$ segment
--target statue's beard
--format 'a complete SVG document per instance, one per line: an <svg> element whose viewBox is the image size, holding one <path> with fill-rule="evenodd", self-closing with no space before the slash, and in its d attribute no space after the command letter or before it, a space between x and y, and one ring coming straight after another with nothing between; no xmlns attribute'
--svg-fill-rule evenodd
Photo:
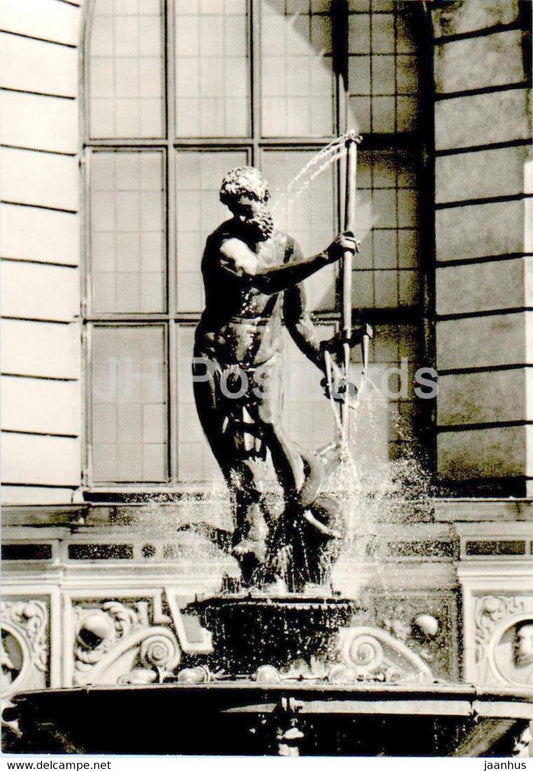
<svg viewBox="0 0 533 771"><path fill-rule="evenodd" d="M274 230L273 218L269 211L265 209L251 217L243 219L238 219L244 231L249 238L255 241L264 241L271 237Z"/></svg>

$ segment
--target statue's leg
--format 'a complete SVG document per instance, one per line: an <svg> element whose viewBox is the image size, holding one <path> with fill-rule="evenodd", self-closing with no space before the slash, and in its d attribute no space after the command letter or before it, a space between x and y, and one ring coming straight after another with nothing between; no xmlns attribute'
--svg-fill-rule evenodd
<svg viewBox="0 0 533 771"><path fill-rule="evenodd" d="M240 459L234 461L231 465L227 465L223 471L229 488L234 498L235 526L232 541L234 548L245 549L244 542L250 542L250 547L256 536L252 531L256 528L257 517L261 515L262 492L257 487L255 474L245 460Z"/></svg>
<svg viewBox="0 0 533 771"><path fill-rule="evenodd" d="M265 548L264 543L265 533L261 532L262 506L263 494L258 486L255 474L243 455L236 433L228 423L228 418L230 413L228 401L221 398L220 388L216 373L210 379L197 380L194 384L195 399L199 418L205 435L215 458L222 472L231 496L235 528L232 535L232 550L235 556L240 562L245 583L249 582L251 575L264 555ZM235 409L235 402L230 405Z"/></svg>
<svg viewBox="0 0 533 771"><path fill-rule="evenodd" d="M220 390L217 377L214 372L208 379L194 380L194 393L197 412L202 428L213 454L227 481L226 467L233 449L223 428L225 415L220 396ZM193 374L196 374L196 367L193 367Z"/></svg>
<svg viewBox="0 0 533 771"><path fill-rule="evenodd" d="M235 526L232 536L232 554L240 563L243 586L248 586L254 583L256 570L265 558L267 529L262 512L262 493L257 489L255 476L253 471L242 459L223 469L232 498Z"/></svg>
<svg viewBox="0 0 533 771"><path fill-rule="evenodd" d="M257 412L263 441L270 454L277 478L283 491L285 509L271 528L266 560L265 583L271 583L277 590L279 579L283 579L288 589L292 591L301 588L300 566L295 564L294 555L299 549L297 545L298 535L297 529L300 511L300 491L304 485L305 479L304 463L296 445L287 437L283 429L281 420L282 404L282 383L280 362L275 361L260 371L261 381L257 404Z"/></svg>
<svg viewBox="0 0 533 771"><path fill-rule="evenodd" d="M254 376L254 382L257 414L263 440L270 452L275 472L284 493L285 500L293 502L297 499L298 493L305 481L304 470L301 456L295 444L291 442L284 432L282 425L283 389L281 362L280 357L275 357L257 370Z"/></svg>

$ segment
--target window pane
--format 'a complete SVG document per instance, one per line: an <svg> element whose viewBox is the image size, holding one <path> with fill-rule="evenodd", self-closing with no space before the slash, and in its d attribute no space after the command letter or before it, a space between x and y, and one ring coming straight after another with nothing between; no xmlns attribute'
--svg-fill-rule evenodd
<svg viewBox="0 0 533 771"><path fill-rule="evenodd" d="M164 114L163 87L162 29L161 0L148 3L114 3L107 0L96 0L91 30L90 59L90 135L94 138L155 138L163 136Z"/></svg>
<svg viewBox="0 0 533 771"><path fill-rule="evenodd" d="M167 480L167 418L166 363L164 343L164 328L160 325L148 326L97 326L93 328L92 343L92 381L91 385L92 419L92 458L93 482L161 482Z"/></svg>
<svg viewBox="0 0 533 771"><path fill-rule="evenodd" d="M329 13L320 3L316 13L313 0L305 0L296 4L275 0L264 0L260 3L262 31L262 135L271 137L290 136L329 136L335 132L334 113L334 77L332 63L331 25Z"/></svg>
<svg viewBox="0 0 533 771"><path fill-rule="evenodd" d="M349 70L348 75L350 115L349 124L358 126L362 133L376 132L389 133L411 131L417 127L419 105L418 100L421 62L416 48L410 19L412 12L406 3L390 4L379 8L373 2L371 13L368 7L354 7L349 16Z"/></svg>
<svg viewBox="0 0 533 771"><path fill-rule="evenodd" d="M176 385L176 390L178 402L178 476L180 481L185 482L218 480L222 482L222 475L208 445L198 418L193 393L191 368L193 353L195 325L182 325L178 327L177 341L178 381Z"/></svg>
<svg viewBox="0 0 533 771"><path fill-rule="evenodd" d="M165 235L163 197L163 155L158 152L129 152L95 152L92 157L91 172L91 211L90 222L92 253L92 309L93 313L160 312L166 308L165 291L166 278L165 259Z"/></svg>
<svg viewBox="0 0 533 771"><path fill-rule="evenodd" d="M180 312L201 312L204 307L204 296L202 278L200 270L202 256L206 238L222 222L231 216L227 208L219 202L219 190L222 179L231 168L246 165L247 157L245 151L219 152L179 151L176 158L177 254L177 305Z"/></svg>
<svg viewBox="0 0 533 771"><path fill-rule="evenodd" d="M355 308L391 308L416 306L419 299L419 256L418 183L413 157L405 152L386 150L367 151L359 149L358 158L356 217L356 230L361 243L360 252L354 259L353 292L353 304Z"/></svg>
<svg viewBox="0 0 533 771"><path fill-rule="evenodd" d="M312 160L315 153L311 151L283 151L265 150L262 156L262 169L271 186L274 219L276 227L294 237L301 247L306 257L323 250L331 241L335 234L335 202L333 166L329 166L309 182L309 175L302 176L302 182L295 185L294 193L288 196L289 185L308 162ZM309 309L314 310L326 310L335 308L335 283L336 267L332 266L323 269L305 281ZM318 167L313 166L311 172L316 171Z"/></svg>
<svg viewBox="0 0 533 771"><path fill-rule="evenodd" d="M245 0L228 0L193 2L175 0L176 38L176 133L178 137L222 137L247 136L249 132L249 92L248 25Z"/></svg>

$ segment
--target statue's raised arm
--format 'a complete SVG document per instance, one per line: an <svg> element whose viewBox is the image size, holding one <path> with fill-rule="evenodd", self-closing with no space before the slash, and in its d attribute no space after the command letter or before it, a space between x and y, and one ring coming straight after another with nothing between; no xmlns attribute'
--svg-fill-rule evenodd
<svg viewBox="0 0 533 771"><path fill-rule="evenodd" d="M245 242L238 238L230 238L223 242L220 249L221 253L221 262L224 268L234 275L245 280L257 290L266 294L274 294L285 290L304 280L326 265L331 264L339 260L346 250L355 250L355 240L352 234L346 233L338 236L325 251L304 259L298 262L270 267L259 261L256 254Z"/></svg>

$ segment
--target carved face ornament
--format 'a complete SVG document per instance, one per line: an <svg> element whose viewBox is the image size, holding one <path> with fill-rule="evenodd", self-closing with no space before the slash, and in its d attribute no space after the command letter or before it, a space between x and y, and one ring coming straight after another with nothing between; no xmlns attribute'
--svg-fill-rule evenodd
<svg viewBox="0 0 533 771"><path fill-rule="evenodd" d="M524 667L533 663L533 622L528 622L516 628L513 644L513 654L514 662L517 667Z"/></svg>

